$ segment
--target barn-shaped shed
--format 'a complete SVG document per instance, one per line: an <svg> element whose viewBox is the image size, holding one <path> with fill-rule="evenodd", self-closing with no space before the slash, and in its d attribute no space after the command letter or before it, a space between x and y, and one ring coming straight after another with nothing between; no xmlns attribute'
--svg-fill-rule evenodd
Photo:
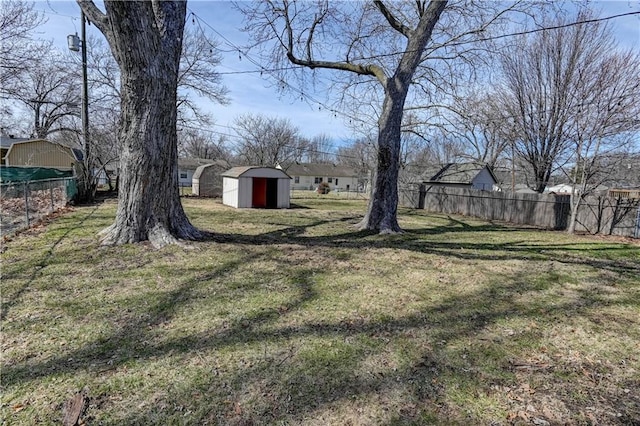
<svg viewBox="0 0 640 426"><path fill-rule="evenodd" d="M277 168L254 166L247 167L234 167L222 174L223 180L223 204L238 208L290 208L290 176L282 170Z"/></svg>
<svg viewBox="0 0 640 426"><path fill-rule="evenodd" d="M5 166L12 166L47 167L56 168L62 170L72 170L75 164L82 161L82 153L79 149L74 149L68 146L42 139L34 139L20 141L13 143L8 150L5 156Z"/></svg>
<svg viewBox="0 0 640 426"><path fill-rule="evenodd" d="M206 197L222 197L222 191L223 179L221 175L229 168L229 164L223 160L217 160L212 163L199 166L195 171L192 178L192 194L197 196Z"/></svg>

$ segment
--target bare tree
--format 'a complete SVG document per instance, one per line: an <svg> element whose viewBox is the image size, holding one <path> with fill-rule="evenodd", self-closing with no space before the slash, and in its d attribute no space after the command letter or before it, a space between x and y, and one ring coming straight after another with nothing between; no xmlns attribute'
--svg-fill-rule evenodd
<svg viewBox="0 0 640 426"><path fill-rule="evenodd" d="M381 115L379 119L378 146L378 155L375 178L366 215L359 227L386 233L400 232L397 220L398 191L397 186L399 166L401 124L404 105L413 76L421 61L423 52L446 5L447 1L417 2L417 22L406 22L398 10L394 10L381 1L374 1L373 5L391 28L405 39L404 48L392 50L404 52L393 68L388 69L373 61L356 61L362 52L358 45L359 38L352 39L346 47L343 60L330 60L316 59L317 41L323 34L335 36L336 32L328 23L338 24L338 19L347 19L350 25L354 19L349 16L352 10L344 14L336 8L330 7L328 1L315 4L285 1L260 3L259 10L245 11L253 21L252 33L259 34L268 31L270 37L277 37L278 52L284 52L291 63L310 68L324 68L373 77L379 82L385 94ZM362 27L367 33L364 38L383 32L376 21L372 29L367 21L372 11L369 6L355 11ZM395 36L389 43L394 47L399 42Z"/></svg>
<svg viewBox="0 0 640 426"><path fill-rule="evenodd" d="M446 128L449 138L455 139L461 143L461 156L469 160L486 164L493 168L497 165L498 161L508 150L511 145L512 133L502 107L490 93L473 91L467 95L456 99L449 109L453 113L442 118L446 121Z"/></svg>
<svg viewBox="0 0 640 426"><path fill-rule="evenodd" d="M32 38L33 30L45 21L44 16L33 8L35 4L21 0L3 0L0 4L0 88L6 87L10 79L14 78L23 71L30 68L34 59L33 49L36 44Z"/></svg>
<svg viewBox="0 0 640 426"><path fill-rule="evenodd" d="M230 162L232 155L230 151L226 146L228 141L226 137L221 135L216 138L212 133L193 129L183 129L178 132L179 151L182 156L215 160L220 159Z"/></svg>
<svg viewBox="0 0 640 426"><path fill-rule="evenodd" d="M545 24L561 28L546 30L520 38L515 48L507 50L501 59L504 81L499 87L499 94L496 102L502 105L514 134L518 136L514 143L515 152L531 168L535 182L534 189L539 192L543 192L552 174L567 158L571 144L568 135L577 104L581 102L576 95L581 76L585 71L593 69L593 60L602 56L610 43L602 37L602 33L588 24L565 26L570 20L582 21L592 16L586 11L581 11L577 17L569 18L565 15Z"/></svg>
<svg viewBox="0 0 640 426"><path fill-rule="evenodd" d="M259 114L244 114L235 119L234 123L239 142L236 147L238 160L243 164L275 167L279 165L285 168L292 162L301 159L308 149L299 136L298 130L288 119L273 117L269 117Z"/></svg>
<svg viewBox="0 0 640 426"><path fill-rule="evenodd" d="M313 137L305 143L307 147L302 160L309 163L331 163L335 162L335 158L333 141L329 135L321 134Z"/></svg>
<svg viewBox="0 0 640 426"><path fill-rule="evenodd" d="M200 109L192 99L194 93L213 102L224 105L228 104L228 89L224 85L217 69L221 61L219 44L213 37L199 29L186 29L184 35L184 39L181 56L178 80L178 109L182 122L189 121L195 121L199 124L205 124L211 121L210 117Z"/></svg>
<svg viewBox="0 0 640 426"><path fill-rule="evenodd" d="M105 13L89 0L77 0L88 19L105 35L120 70L121 92L121 120L119 136L122 146L120 158L120 182L118 204L115 222L103 232L103 244L121 244L149 240L154 246L175 243L180 239L195 240L204 235L190 223L181 205L177 182L177 91L182 43L186 12L186 1L165 1L125 2L114 0L104 0Z"/></svg>
<svg viewBox="0 0 640 426"><path fill-rule="evenodd" d="M224 105L228 103L228 90L221 81L221 77L216 70L220 63L219 44L212 36L196 29L184 31L184 38L180 61L177 104L178 108L178 121L183 124L203 126L212 124L212 117L203 111L194 100L194 95L206 98L211 101ZM88 61L90 70L89 79L91 86L91 92L96 102L120 98L120 78L119 69L111 52L101 39L95 38L89 38Z"/></svg>
<svg viewBox="0 0 640 426"><path fill-rule="evenodd" d="M4 92L9 98L19 101L32 115L33 124L31 133L33 137L45 138L53 133L74 129L73 122L79 113L80 94L76 82L79 77L79 69L70 65L65 57L53 51L49 51L50 45L33 52L34 58L30 67L7 79Z"/></svg>
<svg viewBox="0 0 640 426"><path fill-rule="evenodd" d="M597 27L591 30L592 37L603 37L603 49L598 56L590 58L590 64L592 68L581 70L575 96L579 99L569 129L573 143L573 167L570 175L573 186L571 197L571 214L567 230L570 234L575 232L578 211L583 199L601 185L608 183L613 177L608 170L614 157L624 162L625 156L620 154L634 146L637 133L640 129L640 54L631 51L619 53L612 49L611 34L604 28Z"/></svg>
<svg viewBox="0 0 640 426"><path fill-rule="evenodd" d="M354 76L343 80L347 86L356 91L342 90L337 94L338 101L362 103L367 110L366 114L378 117L377 156L374 181L367 211L358 227L385 233L400 232L397 217L398 190L397 184L400 161L402 116L412 83L420 76L423 92L420 99L432 100L439 87L451 83L455 74L447 72L453 67L438 69L437 64L460 58L462 46L477 39L520 3L511 3L505 7L493 2L469 5L465 3L441 1L387 2L382 1L331 3L327 1L301 2L283 0L253 3L251 7L243 4L239 6L247 18L247 29L253 36L257 44L264 47L265 56L280 66L285 61L314 71L314 77L326 76L326 70L339 71L330 75ZM333 88L346 87L337 81ZM450 17L442 22L443 15Z"/></svg>
<svg viewBox="0 0 640 426"><path fill-rule="evenodd" d="M336 157L338 163L351 167L356 171L359 178L359 183L363 189L370 184L370 176L375 167L377 154L375 135L361 138L346 146L342 146L338 148Z"/></svg>

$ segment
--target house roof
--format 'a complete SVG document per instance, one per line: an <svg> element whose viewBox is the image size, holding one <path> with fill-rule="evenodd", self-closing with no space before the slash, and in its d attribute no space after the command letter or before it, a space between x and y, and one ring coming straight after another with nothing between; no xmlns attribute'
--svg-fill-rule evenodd
<svg viewBox="0 0 640 426"><path fill-rule="evenodd" d="M10 146L17 142L22 142L27 141L32 139L30 138L17 138L10 136L0 135L0 147L3 148L8 149L12 147Z"/></svg>
<svg viewBox="0 0 640 426"><path fill-rule="evenodd" d="M272 173L275 171L275 173L280 175L281 177L290 179L290 176L281 169L272 167L256 166L242 166L238 167L233 167L220 175L224 177L238 178L247 173L251 171L257 171L260 169L265 169Z"/></svg>
<svg viewBox="0 0 640 426"><path fill-rule="evenodd" d="M0 135L0 147L6 149L10 148L14 143L18 142L22 142L32 140L32 138L20 138L3 135Z"/></svg>
<svg viewBox="0 0 640 426"><path fill-rule="evenodd" d="M471 184L473 180L485 167L495 182L497 182L497 180L491 169L486 164L471 162L469 163L450 163L441 168L437 173L427 180L427 182Z"/></svg>
<svg viewBox="0 0 640 426"><path fill-rule="evenodd" d="M207 159L199 158L178 158L178 168L182 170L196 170L199 166L207 164L213 164L216 160Z"/></svg>
<svg viewBox="0 0 640 426"><path fill-rule="evenodd" d="M347 166L330 164L308 163L292 163L286 170L287 174L294 176L340 177L357 177L358 175L356 171L352 168Z"/></svg>

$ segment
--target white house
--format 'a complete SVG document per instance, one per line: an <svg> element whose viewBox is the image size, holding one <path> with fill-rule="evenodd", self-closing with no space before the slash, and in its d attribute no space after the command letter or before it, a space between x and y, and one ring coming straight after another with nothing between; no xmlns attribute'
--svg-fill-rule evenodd
<svg viewBox="0 0 640 426"><path fill-rule="evenodd" d="M330 164L295 163L286 168L287 175L291 176L291 185L294 190L312 190L317 188L320 183L325 182L330 185L331 191L356 191L358 188L358 176L354 169L346 166Z"/></svg>
<svg viewBox="0 0 640 426"><path fill-rule="evenodd" d="M248 167L235 167L230 169L222 174L223 182L222 196L223 204L238 208L290 208L290 187L291 177L281 169L266 167L250 166Z"/></svg>

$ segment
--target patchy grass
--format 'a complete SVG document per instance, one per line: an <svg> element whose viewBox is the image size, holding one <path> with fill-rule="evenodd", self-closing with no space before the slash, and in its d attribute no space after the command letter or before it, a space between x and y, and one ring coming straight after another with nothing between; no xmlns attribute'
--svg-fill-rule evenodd
<svg viewBox="0 0 640 426"><path fill-rule="evenodd" d="M82 420L91 424L256 424L360 425L453 424L639 424L640 418L640 245L502 225L411 210L399 211L405 234L381 236L353 229L365 208L363 201L316 197L302 200L291 210L234 210L212 200L184 199L185 207L195 225L213 232L208 241L192 244L192 251L170 246L157 251L144 244L101 248L95 234L111 222L116 204L77 208L43 227L22 234L4 244L2 258L2 424L61 424L64 402L84 388L90 401Z"/></svg>

